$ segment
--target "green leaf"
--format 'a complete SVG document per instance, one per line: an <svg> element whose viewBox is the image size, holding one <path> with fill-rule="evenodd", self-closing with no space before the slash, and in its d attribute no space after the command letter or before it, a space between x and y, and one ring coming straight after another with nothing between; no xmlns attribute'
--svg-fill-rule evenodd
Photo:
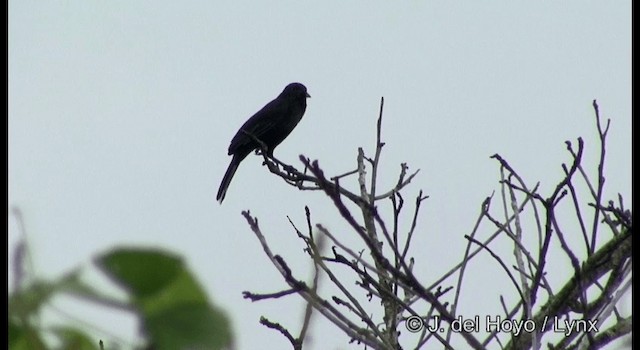
<svg viewBox="0 0 640 350"><path fill-rule="evenodd" d="M13 317L21 319L26 319L37 314L42 306L53 296L56 290L56 285L45 281L35 281L27 287L17 292L10 295L8 301L8 307L9 317Z"/></svg>
<svg viewBox="0 0 640 350"><path fill-rule="evenodd" d="M223 349L232 343L232 334L229 322L225 314L210 303L205 292L196 279L187 268L180 257L158 249L144 249L122 248L107 253L97 259L97 263L104 273L125 289L131 296L132 304L139 314L152 347L159 349Z"/></svg>
<svg viewBox="0 0 640 350"><path fill-rule="evenodd" d="M61 342L60 349L88 350L94 350L99 349L98 344L98 340L94 340L84 333L77 329L72 328L68 327L56 327L51 330L57 335Z"/></svg>
<svg viewBox="0 0 640 350"><path fill-rule="evenodd" d="M93 285L87 284L80 279L80 274L77 272L73 272L61 279L57 284L58 291L70 294L74 296L86 299L93 302L101 303L107 305L121 307L125 308L129 306L128 302L103 293L100 289L95 288Z"/></svg>
<svg viewBox="0 0 640 350"><path fill-rule="evenodd" d="M147 331L154 344L159 349L222 349L231 344L232 335L227 318L221 311L213 308L206 304L195 303L178 305L152 316L146 320Z"/></svg>
<svg viewBox="0 0 640 350"><path fill-rule="evenodd" d="M156 249L146 249L123 248L116 249L98 258L97 263L102 270L117 283L127 290L133 298L143 298L156 293L164 288L173 281L176 277L184 268L183 262L178 256Z"/></svg>
<svg viewBox="0 0 640 350"><path fill-rule="evenodd" d="M44 342L36 330L29 326L23 326L9 318L8 327L8 348L12 350L46 350L47 348Z"/></svg>

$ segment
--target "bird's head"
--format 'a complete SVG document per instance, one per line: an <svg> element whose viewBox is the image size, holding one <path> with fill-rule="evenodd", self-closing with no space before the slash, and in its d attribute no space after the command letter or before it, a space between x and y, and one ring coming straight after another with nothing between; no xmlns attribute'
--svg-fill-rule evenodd
<svg viewBox="0 0 640 350"><path fill-rule="evenodd" d="M308 94L307 89L304 85L300 83L295 82L287 85L284 89L280 95L280 97L285 97L295 99L304 99L312 97Z"/></svg>

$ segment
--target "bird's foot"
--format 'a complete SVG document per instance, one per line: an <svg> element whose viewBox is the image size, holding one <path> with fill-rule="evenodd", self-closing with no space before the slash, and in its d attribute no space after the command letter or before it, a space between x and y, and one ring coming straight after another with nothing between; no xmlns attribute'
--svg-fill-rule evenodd
<svg viewBox="0 0 640 350"><path fill-rule="evenodd" d="M283 170L287 172L289 174L298 173L297 169L290 165L283 165Z"/></svg>

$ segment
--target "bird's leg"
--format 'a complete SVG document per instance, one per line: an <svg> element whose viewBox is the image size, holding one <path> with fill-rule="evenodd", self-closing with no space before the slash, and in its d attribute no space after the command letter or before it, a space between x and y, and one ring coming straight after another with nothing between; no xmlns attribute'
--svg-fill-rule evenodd
<svg viewBox="0 0 640 350"><path fill-rule="evenodd" d="M260 147L255 149L255 154L258 155L263 155L264 159L263 165L267 165L270 169L273 165L273 164L269 162L268 158L273 158L272 153L272 152L265 143L253 134L243 129L242 131L244 134L248 136L254 141L260 145ZM279 169L276 163L276 169Z"/></svg>
<svg viewBox="0 0 640 350"><path fill-rule="evenodd" d="M288 165L283 163L283 170L287 172L289 174L296 174L298 173L297 169L295 169L292 165Z"/></svg>
<svg viewBox="0 0 640 350"><path fill-rule="evenodd" d="M279 167L279 162L273 155L273 151L268 149L262 151L263 153L264 160L263 165L266 164L272 172L275 171L279 172L280 168Z"/></svg>
<svg viewBox="0 0 640 350"><path fill-rule="evenodd" d="M261 140L251 133L245 130L242 130L243 133L248 136L254 141L261 146L255 150L257 155L258 153L264 157L263 165L267 165L270 170L274 171L279 171L280 165L282 166L283 170L289 175L296 174L300 174L293 166L283 163L273 156L273 150L268 148L268 146Z"/></svg>
<svg viewBox="0 0 640 350"><path fill-rule="evenodd" d="M291 181L297 181L296 179L300 177L301 173L294 167L283 162L273 156L273 152L270 152L267 156L269 160L269 164L274 166L274 168L278 170L278 175ZM280 173L279 168L281 166L284 171ZM269 168L271 169L273 173L273 169Z"/></svg>
<svg viewBox="0 0 640 350"><path fill-rule="evenodd" d="M261 165L267 165L268 169L275 170L279 171L279 166L278 162L274 161L273 157L268 151L256 149L256 154L262 155L263 157L263 164Z"/></svg>

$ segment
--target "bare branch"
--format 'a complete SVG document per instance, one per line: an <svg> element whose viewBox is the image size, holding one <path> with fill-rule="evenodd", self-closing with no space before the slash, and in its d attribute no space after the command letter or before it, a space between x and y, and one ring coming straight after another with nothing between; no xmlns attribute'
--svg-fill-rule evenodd
<svg viewBox="0 0 640 350"><path fill-rule="evenodd" d="M464 237L474 243L479 245L492 255L492 256L503 268L511 280L520 295L522 303L525 301L524 296L517 282L509 269L504 263L500 257L492 251L492 250L482 243L471 237L467 235Z"/></svg>

